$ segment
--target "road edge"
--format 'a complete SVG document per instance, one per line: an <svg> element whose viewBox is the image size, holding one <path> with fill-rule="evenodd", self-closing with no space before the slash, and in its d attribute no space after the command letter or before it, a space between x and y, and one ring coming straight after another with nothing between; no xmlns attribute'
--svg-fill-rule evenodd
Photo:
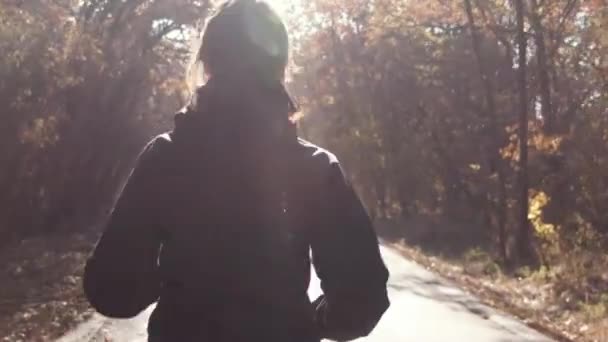
<svg viewBox="0 0 608 342"><path fill-rule="evenodd" d="M485 285L482 284L472 284L460 278L445 272L441 269L435 266L433 261L426 257L413 253L400 243L382 241L380 244L392 249L407 259L435 273L453 284L469 294L474 296L484 305L504 312L518 319L520 322L528 327L548 336L558 342L576 342L575 340L567 336L563 333L533 318L527 316L522 313L520 308L510 303L510 302L499 296L490 299L477 291L473 290L477 287Z"/></svg>

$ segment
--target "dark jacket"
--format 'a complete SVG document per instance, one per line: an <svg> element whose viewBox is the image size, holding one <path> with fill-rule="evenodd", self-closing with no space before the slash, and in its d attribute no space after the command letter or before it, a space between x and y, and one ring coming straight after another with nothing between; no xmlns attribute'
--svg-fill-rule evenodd
<svg viewBox="0 0 608 342"><path fill-rule="evenodd" d="M175 131L157 137L145 148L114 209L107 227L85 268L84 289L90 303L103 315L119 318L134 317L154 302L159 302L149 322L149 335L161 341L222 341L311 342L324 338L348 340L369 334L389 305L386 288L388 273L380 256L377 239L368 216L351 186L346 180L335 155L297 138L278 141L269 134L260 134L253 121L229 113L243 109L225 107L223 116L192 113L177 115ZM312 304L307 297L310 274L310 254L324 294Z"/></svg>

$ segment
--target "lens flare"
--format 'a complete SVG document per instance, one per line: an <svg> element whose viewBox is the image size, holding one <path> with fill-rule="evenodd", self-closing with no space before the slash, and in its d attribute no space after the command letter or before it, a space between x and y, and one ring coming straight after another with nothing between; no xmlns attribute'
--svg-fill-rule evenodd
<svg viewBox="0 0 608 342"><path fill-rule="evenodd" d="M290 3L290 0L264 0L283 18L287 15L287 11Z"/></svg>

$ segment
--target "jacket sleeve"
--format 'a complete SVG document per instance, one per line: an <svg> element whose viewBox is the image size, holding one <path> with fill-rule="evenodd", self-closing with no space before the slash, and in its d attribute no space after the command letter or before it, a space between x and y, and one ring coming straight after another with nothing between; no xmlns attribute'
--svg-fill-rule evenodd
<svg viewBox="0 0 608 342"><path fill-rule="evenodd" d="M316 310L316 320L323 338L340 341L346 341L369 335L389 306L387 291L388 271L383 262L381 257L377 238L368 215L352 187L345 179L338 163L333 161L320 210L321 222L311 242L313 261L324 294L313 303Z"/></svg>
<svg viewBox="0 0 608 342"><path fill-rule="evenodd" d="M158 274L158 255L161 243L159 208L159 170L163 167L158 165L158 142L151 142L139 157L135 168L132 172L114 208L106 228L95 249L86 264L83 282L84 292L92 306L100 313L106 316L116 318L129 318L135 316L144 310L158 298L160 287L160 280Z"/></svg>

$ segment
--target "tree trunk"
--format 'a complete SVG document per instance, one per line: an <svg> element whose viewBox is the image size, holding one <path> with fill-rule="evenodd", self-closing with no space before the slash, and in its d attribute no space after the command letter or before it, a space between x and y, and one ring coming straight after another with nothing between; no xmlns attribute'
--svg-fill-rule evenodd
<svg viewBox="0 0 608 342"><path fill-rule="evenodd" d="M531 7L530 16L532 27L534 31L534 40L536 47L536 54L541 104L541 113L543 118L545 131L549 133L553 132L555 124L555 120L551 98L551 88L549 76L549 69L547 57L547 52L544 36L544 28L543 28L539 10L538 0L531 0Z"/></svg>
<svg viewBox="0 0 608 342"><path fill-rule="evenodd" d="M498 180L498 208L497 213L498 249L501 260L504 264L509 264L509 260L507 250L506 214L507 206L506 179L504 172L503 163L500 153L501 146L499 139L500 136L498 127L494 84L491 80L481 53L481 42L477 30L472 5L470 0L464 0L464 3L471 35L473 49L479 69L479 74L483 84L485 92L485 101L487 110L489 114L489 138L490 140L488 156L495 168Z"/></svg>
<svg viewBox="0 0 608 342"><path fill-rule="evenodd" d="M519 195L520 203L519 228L516 237L516 241L517 255L520 263L529 263L533 261L533 257L530 225L528 217L529 203L528 186L528 104L527 77L527 38L524 26L524 4L523 0L514 0L517 20L518 63L518 80L519 102L520 111L519 116L519 173L520 191Z"/></svg>

